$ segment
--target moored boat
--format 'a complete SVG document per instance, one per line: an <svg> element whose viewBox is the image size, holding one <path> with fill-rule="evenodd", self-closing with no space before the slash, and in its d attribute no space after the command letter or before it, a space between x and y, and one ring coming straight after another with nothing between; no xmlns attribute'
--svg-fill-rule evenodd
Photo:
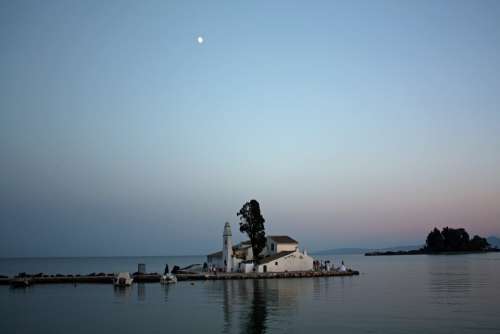
<svg viewBox="0 0 500 334"><path fill-rule="evenodd" d="M160 279L160 283L163 284L168 284L177 283L177 279L175 275L171 274L165 274L167 275L162 275Z"/></svg>
<svg viewBox="0 0 500 334"><path fill-rule="evenodd" d="M132 284L133 280L133 279L128 272L122 272L115 275L115 277L113 279L113 283L115 286L122 287L129 286Z"/></svg>
<svg viewBox="0 0 500 334"><path fill-rule="evenodd" d="M177 279L175 275L171 273L169 273L169 270L168 263L165 267L164 274L161 276L160 281L161 284L168 284L177 283Z"/></svg>

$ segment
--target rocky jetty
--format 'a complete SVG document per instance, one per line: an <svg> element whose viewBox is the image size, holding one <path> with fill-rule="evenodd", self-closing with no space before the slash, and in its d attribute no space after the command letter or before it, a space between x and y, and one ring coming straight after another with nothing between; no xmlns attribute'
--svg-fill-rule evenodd
<svg viewBox="0 0 500 334"><path fill-rule="evenodd" d="M266 279L289 278L326 277L342 277L359 275L359 272L354 270L348 270L346 271L307 271L289 272L267 273L180 273L176 275L178 281L209 280L224 280L247 279ZM8 277L0 278L0 285L10 285L21 280L27 283L26 286L37 284L73 284L88 283L111 284L113 283L114 274L110 273L91 273L87 275L60 274L52 275L47 275L42 273L32 274L21 273L13 278ZM133 273L134 283L153 283L160 282L161 276L157 273L145 273L147 274Z"/></svg>

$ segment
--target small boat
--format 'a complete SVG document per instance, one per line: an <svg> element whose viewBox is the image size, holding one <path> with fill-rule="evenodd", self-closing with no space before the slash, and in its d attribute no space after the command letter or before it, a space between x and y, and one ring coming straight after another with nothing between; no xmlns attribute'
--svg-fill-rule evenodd
<svg viewBox="0 0 500 334"><path fill-rule="evenodd" d="M133 279L128 272L122 272L115 275L115 277L113 279L113 283L115 286L122 287L129 286L132 284L133 280Z"/></svg>
<svg viewBox="0 0 500 334"><path fill-rule="evenodd" d="M164 274L161 276L160 281L161 284L168 284L177 283L177 279L175 275L171 273L169 273L169 270L168 263L165 267Z"/></svg>
<svg viewBox="0 0 500 334"><path fill-rule="evenodd" d="M341 272L347 272L347 269L345 265L343 259L340 267L339 270Z"/></svg>
<svg viewBox="0 0 500 334"><path fill-rule="evenodd" d="M24 288L30 286L30 280L29 280L26 278L14 278L11 282L11 286L15 288Z"/></svg>
<svg viewBox="0 0 500 334"><path fill-rule="evenodd" d="M168 284L177 283L177 279L175 275L171 274L164 274L166 275L162 275L160 281L161 284Z"/></svg>

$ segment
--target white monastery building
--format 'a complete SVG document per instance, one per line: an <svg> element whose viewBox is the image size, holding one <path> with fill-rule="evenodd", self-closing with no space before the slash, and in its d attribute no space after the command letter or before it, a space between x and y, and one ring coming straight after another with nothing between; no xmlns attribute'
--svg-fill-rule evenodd
<svg viewBox="0 0 500 334"><path fill-rule="evenodd" d="M207 255L207 260L208 266L224 272L275 272L298 271L308 271L313 270L313 258L307 255L306 251L301 252L297 241L288 236L266 236L266 245L260 255L261 257L258 262L254 262L252 249L250 241L245 241L233 246L232 241L232 236L230 224L226 222L223 234L222 250L211 254Z"/></svg>

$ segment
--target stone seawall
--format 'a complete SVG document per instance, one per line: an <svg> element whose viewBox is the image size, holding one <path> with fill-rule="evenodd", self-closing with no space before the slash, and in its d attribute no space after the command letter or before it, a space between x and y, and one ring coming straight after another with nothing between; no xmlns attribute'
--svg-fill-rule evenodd
<svg viewBox="0 0 500 334"><path fill-rule="evenodd" d="M358 271L349 270L345 272L333 271L310 271L290 272L268 273L180 273L176 275L178 281L213 280L257 279L273 279L296 278L321 277L339 277L360 275ZM0 285L9 285L16 281L25 280L29 285L36 284L113 284L113 275L108 274L106 275L86 275L82 276L70 275L45 276L35 275L25 275L21 277L16 277L0 278ZM161 275L154 273L152 274L143 274L133 275L134 283L159 283Z"/></svg>
<svg viewBox="0 0 500 334"><path fill-rule="evenodd" d="M222 280L245 279L273 279L296 278L323 277L339 277L360 275L358 271L350 270L345 272L335 271L309 271L289 272L267 273L219 273L211 274L213 273L184 274L176 274L178 281L206 280Z"/></svg>
<svg viewBox="0 0 500 334"><path fill-rule="evenodd" d="M4 278L0 278L0 285L9 285L15 281L26 280L30 284L77 284L82 283L87 284L112 284L114 275L109 274L107 275L81 275L77 276L73 275L63 275L43 277L26 275L21 277ZM143 275L133 275L134 282L139 283L159 282L161 276L158 274L145 274Z"/></svg>

